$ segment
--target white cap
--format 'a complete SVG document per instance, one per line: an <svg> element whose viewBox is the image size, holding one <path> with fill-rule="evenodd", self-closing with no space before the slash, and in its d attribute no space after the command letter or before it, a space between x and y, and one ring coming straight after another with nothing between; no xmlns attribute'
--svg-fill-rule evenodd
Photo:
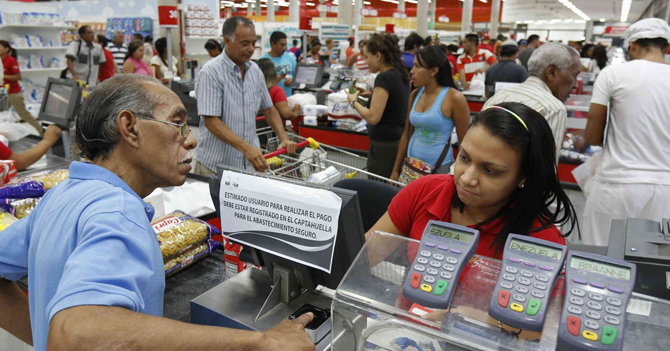
<svg viewBox="0 0 670 351"><path fill-rule="evenodd" d="M518 43L512 39L509 39L505 41L500 45L503 46L513 46L518 47Z"/></svg>
<svg viewBox="0 0 670 351"><path fill-rule="evenodd" d="M663 38L670 41L670 27L666 21L656 18L648 18L639 21L630 26L624 33L624 47L627 51L630 43L642 39L646 39Z"/></svg>

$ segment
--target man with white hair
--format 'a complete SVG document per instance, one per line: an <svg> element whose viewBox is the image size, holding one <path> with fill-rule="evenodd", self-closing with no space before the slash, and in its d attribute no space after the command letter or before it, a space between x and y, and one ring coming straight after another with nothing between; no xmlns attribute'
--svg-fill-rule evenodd
<svg viewBox="0 0 670 351"><path fill-rule="evenodd" d="M547 43L536 49L534 51L528 62L528 79L522 84L497 93L485 103L484 108L506 102L514 102L521 103L535 110L545 117L552 130L556 146L556 159L557 163L567 124L567 111L564 103L569 96L571 91L576 87L577 77L581 70L580 54L573 48L560 43Z"/></svg>
<svg viewBox="0 0 670 351"><path fill-rule="evenodd" d="M584 138L592 145L604 145L603 154L594 177L588 185L588 196L585 208L585 234L583 238L585 244L608 246L612 219L644 218L658 221L670 217L668 202L670 195L670 100L667 95L670 90L670 67L663 58L670 40L670 27L663 19L651 18L639 21L628 28L624 35L624 47L628 52L631 62L607 67L599 75L595 84ZM609 104L609 128L606 130Z"/></svg>

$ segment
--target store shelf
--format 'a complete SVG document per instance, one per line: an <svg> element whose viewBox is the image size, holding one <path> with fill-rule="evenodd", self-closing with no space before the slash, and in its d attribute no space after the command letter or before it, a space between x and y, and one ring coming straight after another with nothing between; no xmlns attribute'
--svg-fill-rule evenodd
<svg viewBox="0 0 670 351"><path fill-rule="evenodd" d="M199 39L204 40L217 39L216 36L207 37L191 36L187 36L184 38L189 39Z"/></svg>
<svg viewBox="0 0 670 351"><path fill-rule="evenodd" d="M14 47L14 49L16 49L20 51L33 50L67 50L68 47L66 46L62 46L64 47Z"/></svg>
<svg viewBox="0 0 670 351"><path fill-rule="evenodd" d="M67 67L58 67L52 68L54 67L50 68L43 68L25 69L21 69L21 73L38 72L50 72L61 71Z"/></svg>
<svg viewBox="0 0 670 351"><path fill-rule="evenodd" d="M0 29L9 28L35 28L42 29L46 28L55 29L75 29L75 27L63 25L50 25L18 24L7 24L5 25L0 25Z"/></svg>

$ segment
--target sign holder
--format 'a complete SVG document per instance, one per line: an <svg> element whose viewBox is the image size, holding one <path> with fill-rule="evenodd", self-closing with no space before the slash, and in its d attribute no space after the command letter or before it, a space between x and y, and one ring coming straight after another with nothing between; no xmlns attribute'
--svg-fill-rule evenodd
<svg viewBox="0 0 670 351"><path fill-rule="evenodd" d="M158 6L159 22L159 26L162 28L166 28L166 34L167 48L168 58L167 60L168 64L168 68L174 78L175 73L173 69L174 65L172 61L172 43L171 32L172 28L177 28L179 25L179 14L177 6Z"/></svg>

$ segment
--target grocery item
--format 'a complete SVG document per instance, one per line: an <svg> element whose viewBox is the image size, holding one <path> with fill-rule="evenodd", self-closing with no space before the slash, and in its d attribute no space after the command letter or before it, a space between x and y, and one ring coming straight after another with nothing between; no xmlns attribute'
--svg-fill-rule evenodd
<svg viewBox="0 0 670 351"><path fill-rule="evenodd" d="M30 179L38 181L43 183L46 191L54 187L69 177L69 169L60 169L58 170L52 170L35 173L28 176L23 179Z"/></svg>
<svg viewBox="0 0 670 351"><path fill-rule="evenodd" d="M9 182L17 176L16 164L14 160L0 160L0 186L1 186Z"/></svg>
<svg viewBox="0 0 670 351"><path fill-rule="evenodd" d="M14 180L4 186L0 187L0 199L19 199L40 197L44 195L45 191L43 183L33 180L27 179L22 180Z"/></svg>
<svg viewBox="0 0 670 351"><path fill-rule="evenodd" d="M8 198L0 199L0 211L4 211L14 216L19 219L25 218L30 214L41 199L41 197L34 198L16 199Z"/></svg>
<svg viewBox="0 0 670 351"><path fill-rule="evenodd" d="M2 212L0 212L0 232L5 229L10 225L18 220L17 218L8 213Z"/></svg>
<svg viewBox="0 0 670 351"><path fill-rule="evenodd" d="M183 253L204 242L209 239L214 235L219 234L218 230L210 225L187 214L182 211L177 210L160 219L151 223L157 236L162 255L164 259L168 259Z"/></svg>
<svg viewBox="0 0 670 351"><path fill-rule="evenodd" d="M169 260L165 261L164 265L166 276L170 276L200 260L216 250L217 250L220 244L213 240L208 240L199 245Z"/></svg>

